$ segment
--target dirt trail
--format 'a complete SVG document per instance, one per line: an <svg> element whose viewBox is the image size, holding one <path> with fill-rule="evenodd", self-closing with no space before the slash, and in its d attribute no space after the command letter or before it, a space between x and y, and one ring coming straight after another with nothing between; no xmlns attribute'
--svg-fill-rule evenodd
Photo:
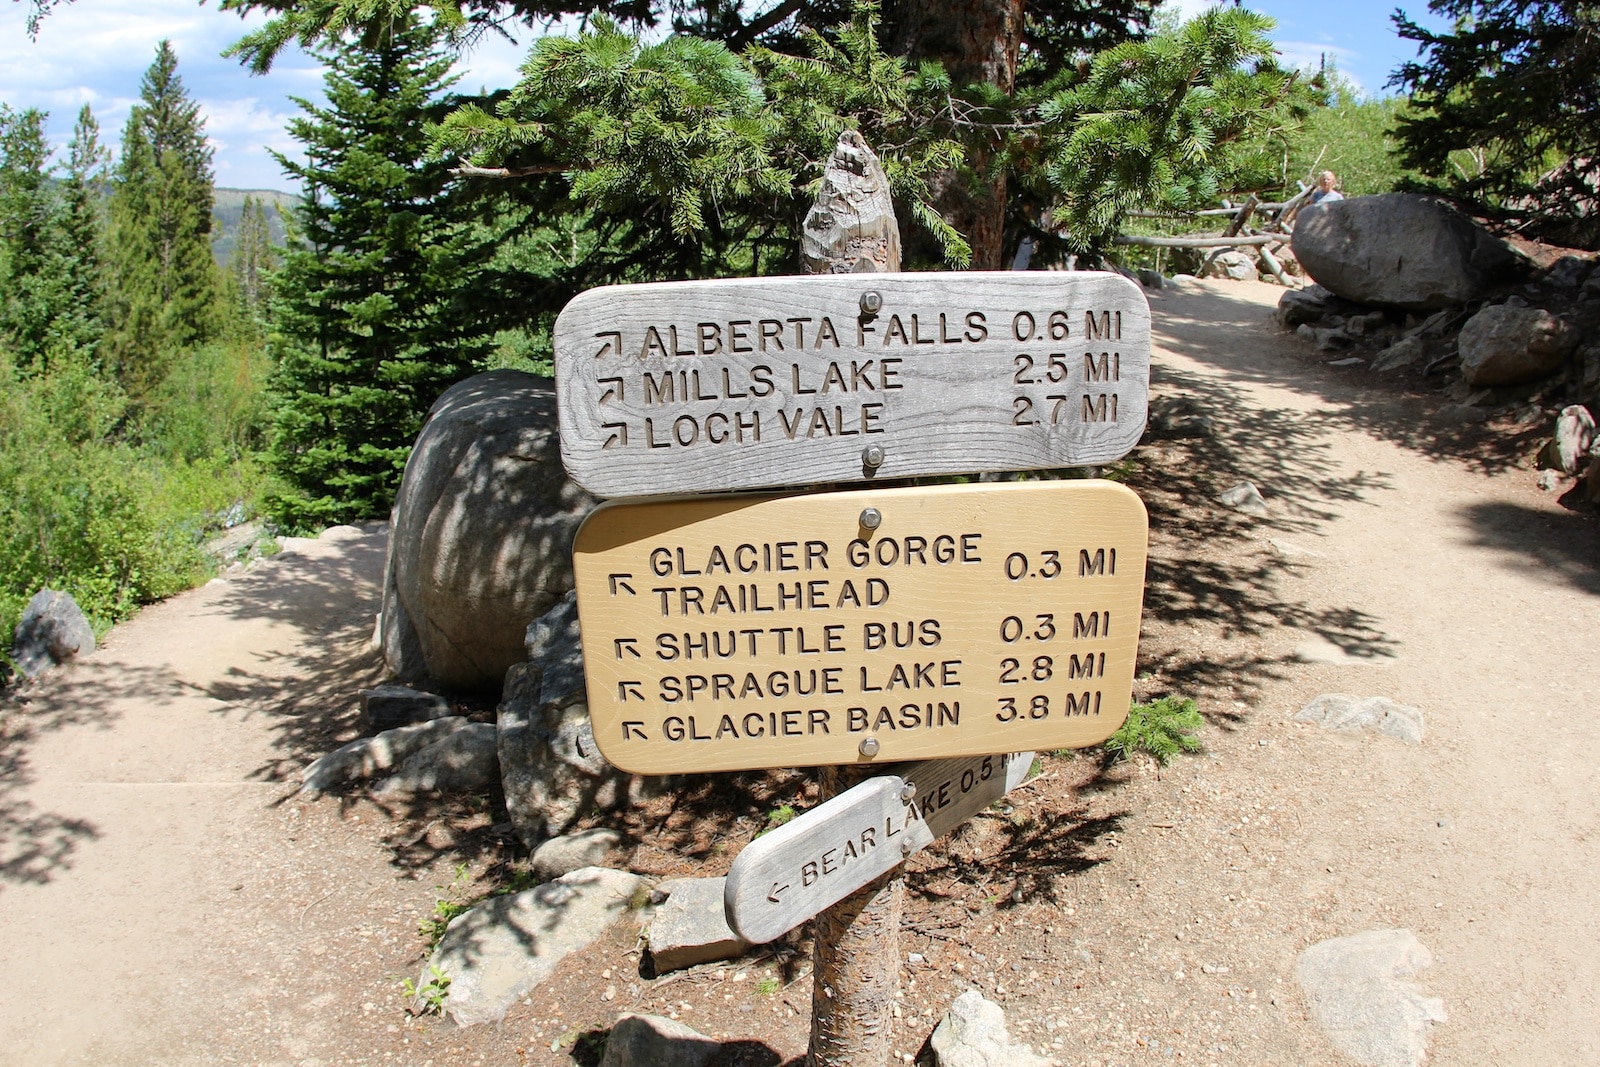
<svg viewBox="0 0 1600 1067"><path fill-rule="evenodd" d="M1594 617L1600 602L1600 539L1594 514L1566 511L1502 454L1426 417L1433 404L1375 390L1365 370L1333 370L1269 323L1277 287L1211 282L1193 291L1155 293L1157 396L1188 398L1217 425L1214 439L1154 442L1138 452L1128 474L1149 503L1154 531L1141 690L1196 695L1209 718L1204 755L1097 775L1086 759L1047 759L1044 780L1013 795L1036 831L1013 833L995 816L919 867L905 946L928 962L907 968L899 1037L913 1054L957 990L973 984L1005 1005L1014 1033L1066 1064L1333 1064L1341 1061L1309 1018L1292 973L1297 953L1314 941L1380 927L1409 927L1437 957L1417 982L1450 1013L1434 1031L1434 1064L1586 1064L1600 1061L1600 961L1591 948L1600 913L1595 804L1600 721L1592 712ZM306 804L290 796L302 762L353 735L354 690L377 676L369 639L383 554L383 531L334 530L241 577L173 599L115 630L96 654L51 676L8 715L0 788L0 899L9 923L0 959L12 977L0 1062L23 1064L571 1063L551 1041L621 1009L672 1010L708 1034L762 1041L786 1056L804 1047L804 995L763 996L725 972L659 989L639 978L627 935L615 936L496 1028L467 1031L401 1014L400 978L417 973L417 927L459 862L477 871L504 852L487 810L389 811L358 798ZM1424 709L1429 736L1421 747L1374 735L1335 735L1288 722L1293 711L1324 691L1386 696ZM1258 483L1273 512L1260 521L1223 510L1212 497L1245 476ZM622 996L602 1002L600 987L622 982Z"/></svg>

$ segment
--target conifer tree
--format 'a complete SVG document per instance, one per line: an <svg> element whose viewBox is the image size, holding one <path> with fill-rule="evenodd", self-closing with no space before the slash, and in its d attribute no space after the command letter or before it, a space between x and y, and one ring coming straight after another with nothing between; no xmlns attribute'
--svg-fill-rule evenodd
<svg viewBox="0 0 1600 1067"><path fill-rule="evenodd" d="M1393 81L1412 92L1413 113L1397 120L1403 162L1436 177L1439 184L1480 211L1513 215L1534 231L1591 248L1600 247L1600 227L1595 224L1593 206L1600 195L1596 153L1600 145L1600 86L1595 73L1600 60L1600 7L1590 0L1430 0L1429 9L1453 21L1451 30L1429 31L1398 13L1394 18L1399 36L1418 42L1420 57L1398 69Z"/></svg>
<svg viewBox="0 0 1600 1067"><path fill-rule="evenodd" d="M177 57L168 41L162 41L141 83L141 102L131 110L114 179L110 210L108 269L111 311L110 356L121 380L136 399L150 394L182 350L213 333L219 276L210 249L213 199L212 151L206 144L198 105L189 98L177 73Z"/></svg>
<svg viewBox="0 0 1600 1067"><path fill-rule="evenodd" d="M247 195L243 205L233 252L228 261L224 286L228 317L227 332L236 339L248 342L264 343L266 318L272 286L272 276L277 268L277 255L272 243L265 207L259 199Z"/></svg>
<svg viewBox="0 0 1600 1067"><path fill-rule="evenodd" d="M33 108L18 112L0 104L0 287L0 334L22 368L43 369L54 311L62 306L58 261L53 254L59 207L51 185L50 151L44 135L45 114Z"/></svg>
<svg viewBox="0 0 1600 1067"><path fill-rule="evenodd" d="M61 231L68 302L59 319L58 334L72 347L93 353L104 331L103 234L105 223L103 204L108 186L109 153L99 142L99 127L88 104L81 107L67 151L66 172L61 185L62 208Z"/></svg>
<svg viewBox="0 0 1600 1067"><path fill-rule="evenodd" d="M279 337L271 460L290 488L270 504L279 520L294 528L387 514L412 443L431 404L446 387L474 371L488 349L486 324L471 309L476 279L493 254L490 230L473 225L445 189L450 177L442 163L426 163L426 123L442 114L438 98L451 83L450 60L438 46L439 30L402 19L372 42L347 44L325 52L327 107L298 100L305 113L291 122L290 133L306 146L306 163L279 160L305 187L299 225L305 244L289 252L276 278L275 319Z"/></svg>

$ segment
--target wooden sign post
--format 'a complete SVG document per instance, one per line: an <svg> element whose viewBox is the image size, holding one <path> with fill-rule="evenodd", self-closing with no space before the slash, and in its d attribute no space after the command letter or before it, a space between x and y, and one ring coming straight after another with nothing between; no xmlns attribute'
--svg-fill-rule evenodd
<svg viewBox="0 0 1600 1067"><path fill-rule="evenodd" d="M1150 314L1141 290L1122 276L1099 273L899 273L899 238L884 172L857 133L842 134L804 229L808 276L610 287L579 294L558 317L554 339L562 459L573 479L599 496L676 498L604 504L579 529L573 555L590 712L600 751L622 770L655 774L820 765L822 804L745 849L728 877L728 921L751 942L767 941L815 917L810 1067L888 1064L903 899L902 862L1019 784L1037 748L1085 747L1106 739L1124 720L1130 703L1148 537L1146 510L1131 490L1106 481L1057 481L917 487L882 483L914 476L1018 471L1111 463L1141 438L1148 410ZM857 488L806 495L687 495L850 482Z"/></svg>

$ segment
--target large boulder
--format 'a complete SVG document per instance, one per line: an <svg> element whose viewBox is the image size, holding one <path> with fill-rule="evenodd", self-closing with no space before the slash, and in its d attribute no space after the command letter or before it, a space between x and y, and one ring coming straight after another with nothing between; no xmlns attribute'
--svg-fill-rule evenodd
<svg viewBox="0 0 1600 1067"><path fill-rule="evenodd" d="M31 598L15 629L12 650L12 659L18 671L26 677L32 678L76 655L93 653L96 644L91 625L69 593L43 589Z"/></svg>
<svg viewBox="0 0 1600 1067"><path fill-rule="evenodd" d="M1482 309L1463 325L1458 341L1462 374L1468 385L1475 387L1509 386L1537 381L1557 373L1576 347L1578 336L1562 319L1543 309L1496 304Z"/></svg>
<svg viewBox="0 0 1600 1067"><path fill-rule="evenodd" d="M573 587L571 547L575 529L596 501L567 478L560 460L555 393L551 380L511 369L477 375L448 389L433 406L407 464L394 508L382 614L383 648L388 667L402 681L432 680L446 688L487 693L500 689L508 668L523 660L525 628Z"/></svg>
<svg viewBox="0 0 1600 1067"><path fill-rule="evenodd" d="M1292 240L1293 251L1308 274L1331 292L1359 303L1415 310L1434 310L1480 298L1493 286L1513 274L1519 262L1507 245L1446 203L1410 194L1395 193L1360 197L1315 205L1301 211Z"/></svg>

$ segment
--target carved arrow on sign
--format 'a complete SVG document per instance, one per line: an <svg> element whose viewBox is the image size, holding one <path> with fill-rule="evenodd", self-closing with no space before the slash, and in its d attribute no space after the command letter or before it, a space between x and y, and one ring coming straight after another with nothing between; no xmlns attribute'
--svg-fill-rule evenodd
<svg viewBox="0 0 1600 1067"><path fill-rule="evenodd" d="M1020 784L1032 764L1032 752L928 761L900 766L901 774L877 776L816 807L749 844L735 860L725 882L725 911L730 927L750 944L768 943L920 851Z"/></svg>

